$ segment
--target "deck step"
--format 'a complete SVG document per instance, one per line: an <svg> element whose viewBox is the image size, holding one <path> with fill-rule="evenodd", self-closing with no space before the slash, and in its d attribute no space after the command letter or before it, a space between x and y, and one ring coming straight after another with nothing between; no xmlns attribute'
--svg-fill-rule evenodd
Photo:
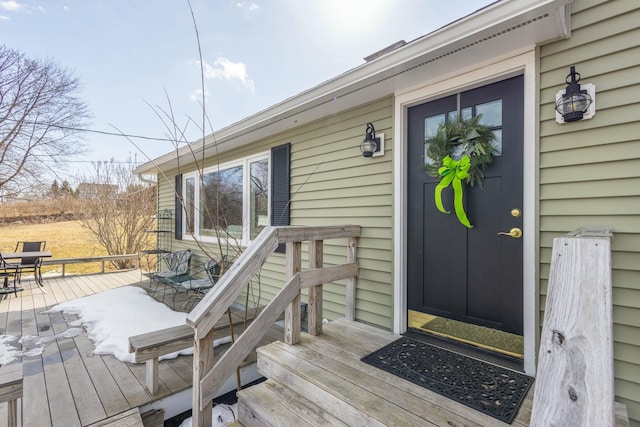
<svg viewBox="0 0 640 427"><path fill-rule="evenodd" d="M260 385L264 389L269 388L269 397L252 397L250 389L239 393L246 395L239 403L239 421L244 425L259 425L263 424L296 425L296 421L273 421L273 413L292 412L286 405L300 406L289 402L304 402L304 409L298 416L315 425L330 425L335 421L349 425L384 426L405 426L409 425L470 427L505 426L509 425L476 410L362 362L361 358L384 345L396 340L399 336L367 325L342 319L325 324L321 336L301 334L300 343L292 346L277 341L258 349L258 372L268 379L266 385ZM530 392L511 427L527 427L532 397ZM328 420L316 421L308 417L311 412ZM328 413L333 419L327 418Z"/></svg>
<svg viewBox="0 0 640 427"><path fill-rule="evenodd" d="M358 384L359 379L365 379L366 375L362 375L358 378L358 373L336 360L326 356L319 352L297 346L288 346L280 341L258 349L258 371L264 376L283 384L324 411L344 420L350 425L384 426L417 425L430 425L425 420L402 407L381 399L369 388ZM244 418L240 417L240 421L245 424Z"/></svg>
<svg viewBox="0 0 640 427"><path fill-rule="evenodd" d="M298 426L345 426L345 424L305 398L279 383L272 380L268 380L259 384L238 392L239 419L244 426L248 427L293 425Z"/></svg>
<svg viewBox="0 0 640 427"><path fill-rule="evenodd" d="M144 427L144 425L140 413L139 408L134 408L124 412L116 415L109 418L90 425L89 427Z"/></svg>

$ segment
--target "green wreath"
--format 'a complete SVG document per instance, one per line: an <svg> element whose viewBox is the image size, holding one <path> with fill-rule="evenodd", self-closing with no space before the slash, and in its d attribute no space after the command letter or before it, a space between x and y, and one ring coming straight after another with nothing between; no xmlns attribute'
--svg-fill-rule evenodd
<svg viewBox="0 0 640 427"><path fill-rule="evenodd" d="M442 191L451 184L454 191L454 207L459 221L468 228L472 228L464 210L462 199L463 195L462 183L472 186L478 184L481 188L486 168L492 161L497 149L494 144L495 136L488 126L479 124L482 114L470 119L443 123L439 126L435 135L429 139L425 157L432 160L425 165L426 171L432 176L441 178L440 182L436 187L434 196L436 206L442 213L451 213L443 207L441 195Z"/></svg>

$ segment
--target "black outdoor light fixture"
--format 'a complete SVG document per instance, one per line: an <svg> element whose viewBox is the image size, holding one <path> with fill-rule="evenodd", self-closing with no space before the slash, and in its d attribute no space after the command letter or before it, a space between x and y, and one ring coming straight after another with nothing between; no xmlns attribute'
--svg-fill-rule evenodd
<svg viewBox="0 0 640 427"><path fill-rule="evenodd" d="M570 66L570 73L566 78L567 86L564 93L557 98L555 109L562 117L565 122L570 122L582 120L585 114L593 102L593 99L586 89L581 89L580 80L580 74L575 71L575 66Z"/></svg>
<svg viewBox="0 0 640 427"><path fill-rule="evenodd" d="M366 132L365 137L363 141L360 146L362 152L364 157L369 158L373 157L374 153L379 152L381 148L381 138L376 136L374 127L371 123L367 123L366 128Z"/></svg>

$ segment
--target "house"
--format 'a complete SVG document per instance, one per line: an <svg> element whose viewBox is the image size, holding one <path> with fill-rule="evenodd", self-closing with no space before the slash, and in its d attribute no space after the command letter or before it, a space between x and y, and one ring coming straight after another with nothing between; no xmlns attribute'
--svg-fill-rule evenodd
<svg viewBox="0 0 640 427"><path fill-rule="evenodd" d="M85 199L96 199L103 195L118 194L119 189L118 185L109 184L91 183L87 183L83 182L78 185L77 190L79 197Z"/></svg>
<svg viewBox="0 0 640 427"><path fill-rule="evenodd" d="M177 207L175 248L198 249L194 241L215 242L214 221L198 214L208 206L198 190L202 178L207 189L222 185L232 197L223 226L230 235L247 245L265 224L318 225L357 224L363 228L358 243L359 274L357 282L356 319L399 334L433 316L495 328L520 338L520 348L515 355L523 372L535 376L553 238L583 226L611 226L615 236L612 247L615 391L617 401L625 403L633 425L640 425L640 183L640 44L640 4L634 0L501 0L430 34L395 48L347 72L221 130L177 154L169 153L136 169L137 174L158 175L160 209ZM469 189L465 196L472 230L461 225L455 216L439 213L432 202L436 180L425 173L425 143L445 116L453 114L482 114L498 135L501 153L487 169L483 188ZM556 94L564 92L571 65L593 93L593 103L583 120L566 122L555 112ZM275 254L262 275L262 293L273 297L284 269L282 259ZM331 320L344 314L342 287L326 286L323 315ZM363 157L360 146L369 122L374 126L381 148L371 157ZM205 159L203 176L198 174L194 158ZM327 248L328 258L341 252ZM176 194L185 201L176 205Z"/></svg>

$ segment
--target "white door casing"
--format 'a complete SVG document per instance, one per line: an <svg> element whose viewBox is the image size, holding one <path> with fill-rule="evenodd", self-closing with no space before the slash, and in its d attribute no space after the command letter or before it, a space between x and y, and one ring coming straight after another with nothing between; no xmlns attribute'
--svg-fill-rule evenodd
<svg viewBox="0 0 640 427"><path fill-rule="evenodd" d="M406 272L407 218L407 111L409 107L442 97L457 92L477 87L520 74L524 75L524 121L523 186L523 286L524 372L532 376L535 372L535 365L537 277L536 268L537 210L535 184L536 180L537 136L537 124L538 117L536 88L537 84L535 61L536 55L533 47L524 50L504 55L481 64L474 64L465 69L438 78L406 91L395 94L394 121L394 194L394 312L393 324L394 333L404 333L407 328L407 276Z"/></svg>

